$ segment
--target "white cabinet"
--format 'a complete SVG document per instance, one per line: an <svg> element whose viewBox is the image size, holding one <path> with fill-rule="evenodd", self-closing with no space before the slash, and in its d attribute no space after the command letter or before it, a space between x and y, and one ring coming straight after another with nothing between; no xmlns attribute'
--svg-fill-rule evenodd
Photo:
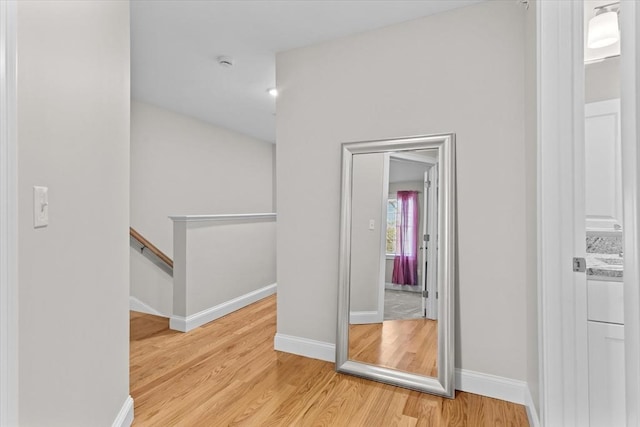
<svg viewBox="0 0 640 427"><path fill-rule="evenodd" d="M587 229L613 230L622 224L622 184L621 161L620 116L620 99L585 104L585 156L586 194L585 205Z"/></svg>
<svg viewBox="0 0 640 427"><path fill-rule="evenodd" d="M587 280L588 304L588 320L595 321L619 324L624 324L624 293L622 281L611 281Z"/></svg>
<svg viewBox="0 0 640 427"><path fill-rule="evenodd" d="M624 326L622 325L600 322L588 321L589 373L589 405L590 427L620 427L625 426L625 380L624 357Z"/></svg>

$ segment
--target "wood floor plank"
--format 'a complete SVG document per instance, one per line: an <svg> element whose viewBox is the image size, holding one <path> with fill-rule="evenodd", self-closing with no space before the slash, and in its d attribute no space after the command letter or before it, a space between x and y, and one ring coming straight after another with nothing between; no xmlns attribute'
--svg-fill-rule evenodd
<svg viewBox="0 0 640 427"><path fill-rule="evenodd" d="M455 401L336 373L333 364L272 350L276 328L276 298L272 296L187 333L169 331L167 319L131 312L130 356L131 390L135 405L134 426L301 426L448 426L527 426L526 410L521 406L458 391ZM433 364L428 366L414 354L401 355L392 349L384 355L408 366L419 366L423 369L433 369ZM362 333L363 341L374 342L379 338L370 330ZM390 328L385 339L390 342L397 339ZM420 330L403 329L403 334L415 333L420 334ZM411 344L406 349L412 354L418 348ZM427 333L420 340L434 339Z"/></svg>
<svg viewBox="0 0 640 427"><path fill-rule="evenodd" d="M354 324L349 326L349 359L399 370L431 376L437 376L437 320L422 319L388 320L380 323L364 324Z"/></svg>
<svg viewBox="0 0 640 427"><path fill-rule="evenodd" d="M442 399L434 396L425 397L425 394L411 390L402 413L417 420L417 426L436 426L443 425L442 418Z"/></svg>

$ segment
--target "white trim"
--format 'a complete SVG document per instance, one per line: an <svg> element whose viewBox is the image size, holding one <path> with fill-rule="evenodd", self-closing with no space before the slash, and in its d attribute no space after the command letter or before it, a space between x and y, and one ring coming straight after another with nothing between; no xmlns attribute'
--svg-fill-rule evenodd
<svg viewBox="0 0 640 427"><path fill-rule="evenodd" d="M638 403L640 399L640 224L640 189L637 182L640 177L640 150L638 150L638 141L640 134L638 115L640 111L639 87L640 83L640 46L638 42L640 19L640 7L637 2L625 1L621 3L620 21L621 35L621 105L623 177L624 293L624 310L626 421L628 427L640 427L640 409Z"/></svg>
<svg viewBox="0 0 640 427"><path fill-rule="evenodd" d="M525 406L530 427L540 427L541 425L540 420L529 388L527 385L525 392L525 400L524 404Z"/></svg>
<svg viewBox="0 0 640 427"><path fill-rule="evenodd" d="M531 427L539 427L540 423L526 382L462 369L455 368L455 382L457 390L506 401L527 406L526 407ZM329 362L335 362L335 345L330 343L278 333L274 336L274 350L280 351Z"/></svg>
<svg viewBox="0 0 640 427"><path fill-rule="evenodd" d="M276 220L278 214L274 213L252 213L248 214L233 214L199 215L172 215L168 217L175 222L193 222L216 221L236 221L240 220L245 221L263 219Z"/></svg>
<svg viewBox="0 0 640 427"><path fill-rule="evenodd" d="M383 317L379 311L361 311L357 312L350 312L350 321L349 319L350 324L364 324L379 323L383 321ZM383 299L384 302L384 296Z"/></svg>
<svg viewBox="0 0 640 427"><path fill-rule="evenodd" d="M385 285L385 290L390 290L401 291L419 294L422 293L422 289L418 288L416 287L418 286L406 285L402 285L386 282Z"/></svg>
<svg viewBox="0 0 640 427"><path fill-rule="evenodd" d="M375 321L365 321L360 323L367 323L382 322L384 318L385 295L386 281L386 242L389 189L390 153L383 153L383 180L381 200L380 235L380 255L378 277L378 293L377 316ZM350 323L357 323L359 322L350 319Z"/></svg>
<svg viewBox="0 0 640 427"><path fill-rule="evenodd" d="M483 396L523 405L526 407L530 427L540 427L540 422L527 383L522 381L456 368L455 373L456 390L476 394ZM335 344L283 334L277 333L274 338L274 350L334 363L335 359Z"/></svg>
<svg viewBox="0 0 640 427"><path fill-rule="evenodd" d="M118 414L112 424L112 427L131 427L134 417L134 402L130 394L126 399Z"/></svg>
<svg viewBox="0 0 640 427"><path fill-rule="evenodd" d="M537 14L538 162L537 167L538 183L538 287L540 414L543 426L571 426L584 425L584 397L587 391L586 376L580 376L583 366L580 351L583 335L577 322L576 295L581 295L580 280L571 268L571 258L575 256L576 228L574 209L576 203L574 185L576 143L580 143L584 129L583 44L583 2L542 1L537 3Z"/></svg>
<svg viewBox="0 0 640 427"><path fill-rule="evenodd" d="M17 5L15 1L0 1L0 8L0 426L12 426L18 424L18 298L17 275L17 215L16 211L17 201L17 164L16 113L17 109L16 98L16 67L17 63L16 38Z"/></svg>
<svg viewBox="0 0 640 427"><path fill-rule="evenodd" d="M523 405L525 404L525 395L528 388L526 382L488 374L457 368L455 370L455 379L456 389L462 391Z"/></svg>
<svg viewBox="0 0 640 427"><path fill-rule="evenodd" d="M571 129L574 138L566 141L570 144L571 164L573 166L572 193L566 193L567 200L571 194L573 204L566 215L571 216L573 225L573 257L586 257L586 205L585 110L584 19L584 1L572 2L571 15L573 25L570 62L573 69L572 92L571 104L567 104L567 114L572 113L572 121L566 124ZM569 303L564 307L566 322L564 328L570 341L568 354L564 354L564 365L572 368L573 372L567 373L565 368L565 381L571 378L574 382L569 390L573 391L576 409L576 425L581 426L588 425L590 421L589 394L589 360L587 310L587 276L585 272L577 273L571 272L574 283L563 290L564 301ZM570 306L571 298L573 298L573 307Z"/></svg>
<svg viewBox="0 0 640 427"><path fill-rule="evenodd" d="M530 418L536 422L532 427L540 426L529 390L526 382L462 369L455 368L455 382L457 390L506 401L527 406L527 413L531 412ZM335 362L335 344L278 333L274 336L274 350L280 351L329 362Z"/></svg>
<svg viewBox="0 0 640 427"><path fill-rule="evenodd" d="M428 205L428 209L426 227L426 232L430 237L430 241L427 245L428 251L427 265L429 266L425 280L426 289L430 297L425 300L426 304L426 317L433 320L437 320L438 316L438 287L437 272L438 264L437 259L438 225L438 189L439 185L438 178L438 165L436 162L428 171L428 179L431 183L431 188L425 190L425 199ZM425 275L423 261L423 276Z"/></svg>
<svg viewBox="0 0 640 427"><path fill-rule="evenodd" d="M432 166L438 163L438 158L430 156L423 153L399 152L397 153L391 153L390 156L393 159L428 164Z"/></svg>
<svg viewBox="0 0 640 427"><path fill-rule="evenodd" d="M170 318L170 329L183 332L187 332L212 321L251 304L276 293L277 285L278 284L274 283L215 306L186 317L173 315Z"/></svg>
<svg viewBox="0 0 640 427"><path fill-rule="evenodd" d="M335 363L335 354L336 356L335 344L304 338L278 333L275 334L274 341L274 348L275 350L320 360Z"/></svg>
<svg viewBox="0 0 640 427"><path fill-rule="evenodd" d="M168 318L169 316L158 311L152 307L133 296L129 297L130 306L130 311L134 311L153 315Z"/></svg>

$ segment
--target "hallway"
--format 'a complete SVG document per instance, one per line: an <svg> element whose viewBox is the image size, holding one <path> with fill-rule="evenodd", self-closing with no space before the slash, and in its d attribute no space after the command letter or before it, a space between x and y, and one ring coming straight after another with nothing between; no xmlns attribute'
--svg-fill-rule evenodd
<svg viewBox="0 0 640 427"><path fill-rule="evenodd" d="M272 296L185 334L169 330L167 319L131 311L130 360L130 388L135 404L134 426L212 426L235 425L258 426L304 426L308 425L351 426L423 425L428 426L527 426L527 417L523 406L458 391L454 401L336 373L332 363L325 362L274 351L273 343L276 327L276 297Z"/></svg>

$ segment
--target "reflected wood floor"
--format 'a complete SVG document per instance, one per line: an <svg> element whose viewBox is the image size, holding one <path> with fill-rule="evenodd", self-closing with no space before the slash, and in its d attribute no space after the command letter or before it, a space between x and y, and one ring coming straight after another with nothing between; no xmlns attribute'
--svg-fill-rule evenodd
<svg viewBox="0 0 640 427"><path fill-rule="evenodd" d="M131 330L130 383L135 405L134 426L226 426L231 425L254 426L471 426L528 426L526 414L523 406L458 391L455 401L336 373L333 364L280 352L273 351L273 339L276 329L276 301L275 295L185 334L169 330L167 319L131 312Z"/></svg>
<svg viewBox="0 0 640 427"><path fill-rule="evenodd" d="M393 320L386 320L380 323L349 325L349 359L414 373L437 377L437 320L421 318L419 319Z"/></svg>

